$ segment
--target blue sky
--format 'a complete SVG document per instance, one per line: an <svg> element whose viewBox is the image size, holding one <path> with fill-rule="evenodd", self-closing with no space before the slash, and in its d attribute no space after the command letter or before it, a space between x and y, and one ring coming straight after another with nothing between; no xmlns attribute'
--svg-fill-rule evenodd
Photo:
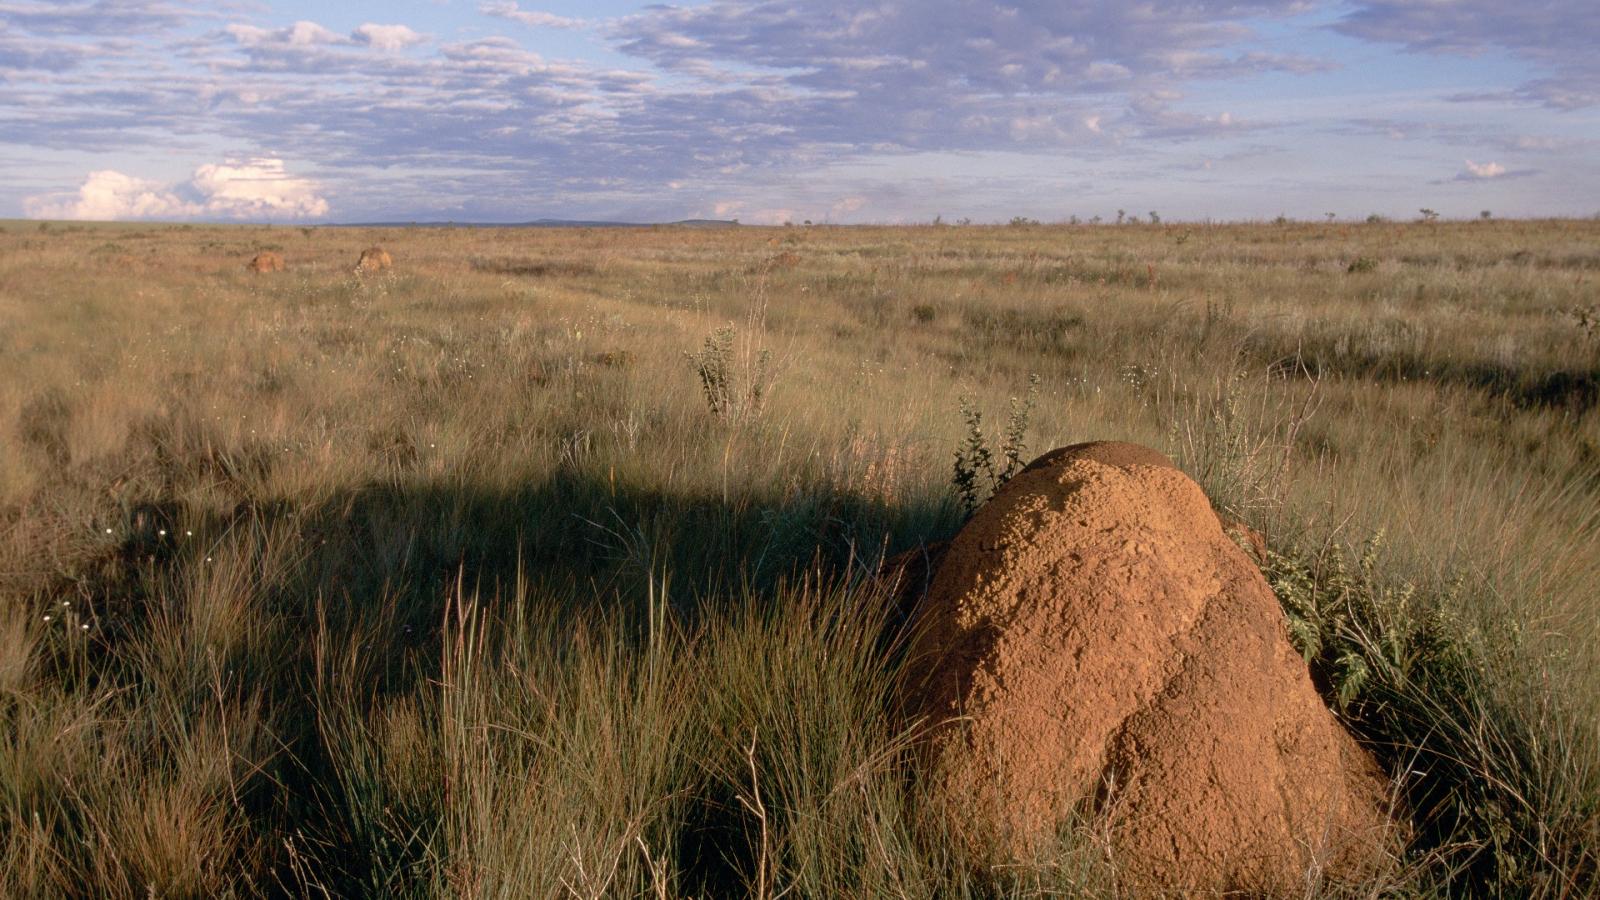
<svg viewBox="0 0 1600 900"><path fill-rule="evenodd" d="M1166 220L1388 215L1411 218L1424 206L1454 217L1600 214L1600 4L1592 0L1149 0L1127 4L1060 0L713 0L673 6L609 0L481 0L193 2L189 0L0 0L0 217L339 222L386 220L514 221L552 217L662 221L696 217L835 222L1002 221L1018 215L1052 221L1158 210Z"/></svg>

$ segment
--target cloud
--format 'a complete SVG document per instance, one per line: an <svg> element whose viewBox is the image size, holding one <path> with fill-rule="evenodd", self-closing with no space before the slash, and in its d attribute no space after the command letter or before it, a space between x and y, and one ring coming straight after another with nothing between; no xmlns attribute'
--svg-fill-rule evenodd
<svg viewBox="0 0 1600 900"><path fill-rule="evenodd" d="M281 29L268 29L242 24L230 24L222 30L244 47L289 47L302 48L347 43L347 39L317 23L303 20Z"/></svg>
<svg viewBox="0 0 1600 900"><path fill-rule="evenodd" d="M87 49L71 43L41 37L29 34L20 34L9 29L4 21L0 19L0 74L6 71L33 70L60 72L76 67L90 53Z"/></svg>
<svg viewBox="0 0 1600 900"><path fill-rule="evenodd" d="M368 23L358 27L352 35L356 40L378 49L388 51L396 51L428 41L427 37L402 24L387 25Z"/></svg>
<svg viewBox="0 0 1600 900"><path fill-rule="evenodd" d="M861 211L868 205L869 199L864 196L855 195L841 198L830 206L830 218L839 219Z"/></svg>
<svg viewBox="0 0 1600 900"><path fill-rule="evenodd" d="M1475 56L1496 51L1508 53L1543 69L1549 76L1530 80L1509 91L1462 95L1463 100L1528 99L1557 109L1576 109L1600 104L1600 55L1594 54L1594 38L1600 34L1600 5L1591 0L1543 0L1531 3L1510 3L1494 0L1357 0L1353 9L1334 26L1339 32L1370 41L1399 44L1410 52Z"/></svg>
<svg viewBox="0 0 1600 900"><path fill-rule="evenodd" d="M1590 137L1584 138L1564 136L1518 134L1502 140L1502 147L1509 152L1548 154L1568 152L1592 153L1600 149L1600 137Z"/></svg>
<svg viewBox="0 0 1600 900"><path fill-rule="evenodd" d="M1341 120L1324 129L1327 134L1357 136L1379 136L1392 140L1456 147L1475 154L1504 154L1515 157L1534 155L1579 155L1600 148L1600 138L1585 138L1544 134L1529 134L1507 129L1492 121L1449 121L1445 122L1379 117L1356 117ZM1463 180L1496 176L1473 173L1478 170L1488 172L1504 166L1494 162L1478 165L1469 161L1468 168L1461 172Z"/></svg>
<svg viewBox="0 0 1600 900"><path fill-rule="evenodd" d="M580 29L588 27L591 23L584 19L559 16L548 12L521 9L516 2L491 2L481 4L478 8L481 14L515 21L527 26L539 28Z"/></svg>
<svg viewBox="0 0 1600 900"><path fill-rule="evenodd" d="M148 34L174 28L196 15L190 4L152 0L97 0L97 2L0 2L0 21L39 35L106 36L126 36L132 34Z"/></svg>
<svg viewBox="0 0 1600 900"><path fill-rule="evenodd" d="M531 179L628 180L643 186L869 153L1020 148L1049 152L1113 148L1140 137L1205 137L1240 128L1232 119L1179 107L1184 82L1308 68L1307 61L1250 50L1250 21L1301 12L1301 0L1159 0L1133 7L1023 0L998 8L986 0L927 0L928 5L884 4L865 9L845 0L717 0L690 8L656 7L604 26L606 35L643 62L631 71L546 60L503 35L443 44L430 54L395 53L423 40L410 26L366 24L347 36L311 20L273 28L240 21L178 47L186 72L108 72L104 63L86 67L81 78L38 91L27 122L14 123L14 139L53 147L100 146L140 139L140 122L174 133L218 133L233 141L255 141L258 134L291 135L304 152L327 166L445 162L459 169L519 169ZM484 13L536 25L584 25L507 2L484 2ZM662 78L652 65L689 77Z"/></svg>
<svg viewBox="0 0 1600 900"><path fill-rule="evenodd" d="M675 218L718 202L739 203L747 221L777 211L815 219L896 215L938 203L949 214L1044 213L1029 204L1136 203L1120 187L1164 176L1176 158L1222 160L1244 140L1269 144L1304 164L1272 184L1234 182L1238 198L1268 193L1275 208L1288 188L1312 182L1328 139L1340 141L1338 176L1383 168L1393 155L1373 133L1405 135L1408 164L1387 171L1386 192L1454 176L1463 155L1513 166L1539 152L1540 168L1591 186L1596 170L1582 156L1592 145L1511 146L1517 133L1577 134L1572 122L1532 108L1468 120L1397 81L1393 98L1350 97L1347 85L1319 82L1291 102L1276 83L1258 94L1250 79L1326 70L1331 62L1278 51L1332 16L1346 33L1427 53L1509 52L1538 64L1552 103L1570 105L1587 88L1572 36L1516 36L1528 11L1507 8L1511 36L1482 21L1452 21L1445 6L1482 18L1498 10L1487 0L1357 0L1320 8L1307 0L1144 0L1130 5L1066 0L706 0L645 8L623 19L575 19L540 11L541 0L473 0L475 31L467 38L422 34L405 24L272 20L260 5L227 4L228 18L195 28L210 12L198 0L0 1L0 150L47 150L30 180L0 184L0 200L13 206L45 184L75 184L82 170L59 174L75 153L169 155L196 163L217 159L213 147L292 148L332 187L290 191L284 171L223 172L228 189L200 176L166 186L123 175L34 203L68 211L207 216L317 215L315 200L336 189L342 218L381 218L404 211L461 219L554 215ZM531 50L535 37L522 28L590 28L614 50L601 61L554 59ZM1077 184L1118 184L1115 200L1089 200ZM859 210L833 210L841 197L867 197ZM1537 85L1506 83L1525 102ZM1250 167L1220 167L1212 184ZM140 26L133 13L169 16ZM1556 178L1527 185L1530 198Z"/></svg>
<svg viewBox="0 0 1600 900"><path fill-rule="evenodd" d="M989 0L929 0L864 7L841 0L717 0L695 7L655 7L610 26L624 50L668 67L693 70L702 65L794 70L785 80L812 88L862 91L914 87L918 96L955 88L959 96L989 92L1007 94L1025 91L1062 96L1184 77L1217 77L1251 72L1316 68L1317 61L1253 52L1232 52L1227 49L1251 37L1246 21L1304 12L1299 0L1243 0L1239 2L1159 0L1138 4L1063 3L1058 0L1021 0L998 6Z"/></svg>
<svg viewBox="0 0 1600 900"><path fill-rule="evenodd" d="M346 35L312 20L273 25L243 21L175 43L178 71L119 69L99 59L82 64L74 78L32 90L24 107L0 108L0 126L16 145L110 149L173 135L212 135L247 147L269 134L348 180L452 203L557 207L577 197L645 202L669 183L750 187L788 172L849 159L898 154L1014 150L1026 153L1127 156L1136 142L1213 139L1251 128L1220 109L1191 109L1184 88L1193 81L1316 68L1319 62L1261 52L1251 45L1255 21L1303 12L1302 0L1158 0L1135 7L1019 0L998 8L985 0L926 0L926 5L887 3L865 8L846 0L717 0L691 8L651 7L630 18L592 24L638 64L626 69L546 59L506 35L447 42L412 53L424 38L407 26L366 24ZM482 13L535 26L586 26L508 2L482 2ZM426 189L388 183L381 170L430 171ZM815 198L810 215L827 215L832 201ZM748 205L747 214L787 203Z"/></svg>
<svg viewBox="0 0 1600 900"><path fill-rule="evenodd" d="M189 217L198 213L197 207L157 184L112 170L90 172L74 197L31 197L24 200L24 209L29 218L104 220L139 218Z"/></svg>
<svg viewBox="0 0 1600 900"><path fill-rule="evenodd" d="M285 216L293 218L315 218L325 216L329 210L329 203L318 194L318 186L311 181L290 176L282 159L260 158L243 162L205 165L196 170L190 185L204 197L203 205L206 214L234 218L258 218L270 216Z"/></svg>
<svg viewBox="0 0 1600 900"><path fill-rule="evenodd" d="M1140 135L1147 137L1157 137L1169 140L1190 140L1244 132L1261 126L1239 120L1229 110L1213 115L1207 115L1176 110L1173 103L1182 98L1174 92L1157 92L1133 100L1129 105L1129 114L1124 121L1136 127Z"/></svg>
<svg viewBox="0 0 1600 900"><path fill-rule="evenodd" d="M186 0L99 0L95 2L0 2L0 81L6 80L7 74L24 71L63 72L75 68L91 58L118 54L136 39L164 34L194 19L210 15Z"/></svg>
<svg viewBox="0 0 1600 900"><path fill-rule="evenodd" d="M1452 177L1433 182L1437 184L1456 182L1476 183L1525 177L1539 174L1537 169L1510 169L1498 162L1477 163L1469 159L1465 161L1465 168Z"/></svg>
<svg viewBox="0 0 1600 900"><path fill-rule="evenodd" d="M604 32L624 51L688 79L690 87L656 97L647 114L673 113L719 141L702 152L726 165L768 165L829 154L1006 149L1094 154L1142 137L1208 137L1242 128L1230 115L1205 116L1178 108L1183 86L1192 80L1242 77L1272 71L1296 72L1325 68L1327 62L1249 50L1254 20L1295 15L1306 9L1298 0L1244 0L1240 2L1165 0L1123 5L1020 0L998 6L990 0L933 0L865 6L845 0L715 0L693 7L658 6L607 24Z"/></svg>
<svg viewBox="0 0 1600 900"><path fill-rule="evenodd" d="M428 37L403 24L364 23L347 36L339 34L316 22L302 20L284 28L270 29L244 24L229 24L222 32L242 47L259 52L294 52L305 55L327 48L344 47L368 47L385 51L399 51L428 41Z"/></svg>
<svg viewBox="0 0 1600 900"><path fill-rule="evenodd" d="M281 218L319 218L329 213L329 205L312 181L289 176L282 159L261 159L200 166L186 184L167 186L112 170L91 171L75 194L34 196L23 200L23 209L30 218L100 220L204 218L250 219Z"/></svg>

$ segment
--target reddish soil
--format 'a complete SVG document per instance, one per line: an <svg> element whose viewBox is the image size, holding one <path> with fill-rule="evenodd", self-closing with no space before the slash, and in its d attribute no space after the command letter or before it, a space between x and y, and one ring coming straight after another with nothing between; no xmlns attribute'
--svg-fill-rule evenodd
<svg viewBox="0 0 1600 900"><path fill-rule="evenodd" d="M1306 666L1288 640L1280 605L1255 564L1226 532L1202 490L1160 453L1135 445L1103 443L1063 448L1034 461L977 513L940 560L916 619L913 659L929 678L907 697L907 706L934 722L928 788L943 806L970 814L964 835L978 851L1008 860L1032 859L1077 812L1092 816L1126 888L1138 894L1243 891L1276 895L1303 892L1308 870L1336 878L1369 874L1389 846L1388 789L1371 757L1342 729L1315 691Z"/></svg>

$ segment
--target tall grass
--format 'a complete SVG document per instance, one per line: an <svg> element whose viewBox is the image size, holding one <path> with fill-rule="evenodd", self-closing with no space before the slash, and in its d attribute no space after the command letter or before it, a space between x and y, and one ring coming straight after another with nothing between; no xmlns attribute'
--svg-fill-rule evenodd
<svg viewBox="0 0 1600 900"><path fill-rule="evenodd" d="M884 556L952 535L965 515L949 472L967 431L959 398L995 422L1039 375L1027 433L999 436L1039 450L1090 438L1133 439L1171 451L1225 509L1264 532L1276 555L1268 569L1329 700L1397 776L1417 831L1400 892L1582 896L1595 880L1600 763L1594 585L1600 583L1596 348L1575 317L1596 262L1593 222L1448 225L564 231L349 231L133 226L0 233L0 895L12 896L1028 896L1117 893L1091 826L1066 829L1057 851L1026 866L992 871L963 858L941 811L919 801L911 752L919 726L898 716L897 610L869 578ZM762 362L759 414L717 415L689 353L729 326L740 365ZM356 251L377 242L396 254L395 274L351 278ZM251 277L242 266L262 243L282 244L290 271ZM139 262L132 272L95 249L111 240Z"/></svg>

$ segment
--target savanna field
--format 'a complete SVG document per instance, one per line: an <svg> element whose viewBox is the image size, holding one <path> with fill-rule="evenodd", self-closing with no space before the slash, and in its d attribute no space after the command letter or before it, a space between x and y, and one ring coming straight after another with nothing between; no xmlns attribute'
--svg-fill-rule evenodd
<svg viewBox="0 0 1600 900"><path fill-rule="evenodd" d="M1266 537L1265 571L1322 696L1392 777L1409 836L1391 870L1357 884L1306 874L1304 896L1594 896L1600 859L1600 220L1350 224L562 229L374 229L0 223L0 896L1005 897L1128 895L1089 821L1029 864L988 866L949 837L953 811L923 801L916 776L920 723L900 709L906 631L882 562L953 536L1015 456L1098 438L1135 441L1168 453L1223 510ZM393 254L393 269L357 275L356 257L374 243ZM283 254L286 272L246 271L260 250Z"/></svg>

